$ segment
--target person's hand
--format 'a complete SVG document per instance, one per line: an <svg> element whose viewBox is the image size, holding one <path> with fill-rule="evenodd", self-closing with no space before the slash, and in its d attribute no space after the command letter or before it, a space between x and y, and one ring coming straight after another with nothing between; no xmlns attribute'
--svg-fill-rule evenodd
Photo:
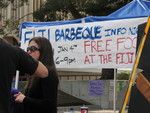
<svg viewBox="0 0 150 113"><path fill-rule="evenodd" d="M21 103L22 103L25 97L25 95L20 92L19 93L14 95L15 99L16 102Z"/></svg>

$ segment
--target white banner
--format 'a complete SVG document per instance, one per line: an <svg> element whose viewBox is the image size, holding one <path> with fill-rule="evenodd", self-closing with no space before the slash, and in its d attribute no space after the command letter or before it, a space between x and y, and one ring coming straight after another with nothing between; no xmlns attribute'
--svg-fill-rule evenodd
<svg viewBox="0 0 150 113"><path fill-rule="evenodd" d="M134 61L135 57L136 43L137 33L137 29L138 25L147 21L147 18L136 18L134 19L124 19L120 20L104 21L99 22L83 23L77 24L59 25L55 26L31 27L24 29L22 29L21 40L21 44L22 48L26 48L30 39L35 36L43 36L49 39L54 49L54 58L56 65L57 68L132 68Z"/></svg>

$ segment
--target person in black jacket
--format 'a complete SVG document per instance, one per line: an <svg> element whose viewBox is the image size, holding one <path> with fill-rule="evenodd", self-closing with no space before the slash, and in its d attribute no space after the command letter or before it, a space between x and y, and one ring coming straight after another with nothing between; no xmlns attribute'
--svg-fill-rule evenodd
<svg viewBox="0 0 150 113"><path fill-rule="evenodd" d="M42 79L38 77L34 76L31 78L30 79L26 90L24 94L20 92L20 93L14 96L16 97L15 101L23 104L24 108L24 113L57 113L57 93L59 80L58 79L57 73L54 62L53 55L53 50L49 40L43 37L33 37L29 42L29 47L27 48L27 52L34 58L40 61L48 68L49 72L49 74L47 78Z"/></svg>
<svg viewBox="0 0 150 113"><path fill-rule="evenodd" d="M132 87L131 94L129 104L128 113L150 113L150 103L144 96L137 87L136 84L133 86ZM149 28L147 35L146 41L145 41L144 45L140 58L138 66L138 68L142 70L142 72L143 76L148 80L146 81L150 81L150 65L149 58L150 60L150 55L149 50L150 52L150 30ZM141 40L142 39L144 35L144 31L146 24L147 23L143 23L138 26L137 43L137 48L139 47Z"/></svg>
<svg viewBox="0 0 150 113"><path fill-rule="evenodd" d="M11 85L13 77L16 73L16 69L17 70L30 74L34 74L34 72L36 76L43 77L47 77L48 75L48 71L46 67L41 63L37 61L34 59L24 51L21 49L17 47L13 46L9 44L4 40L0 38L0 113L10 113L11 111Z"/></svg>

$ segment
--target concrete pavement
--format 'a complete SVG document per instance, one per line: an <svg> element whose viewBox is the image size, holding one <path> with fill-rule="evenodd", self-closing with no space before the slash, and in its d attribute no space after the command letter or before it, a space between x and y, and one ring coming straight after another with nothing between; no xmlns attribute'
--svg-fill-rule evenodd
<svg viewBox="0 0 150 113"><path fill-rule="evenodd" d="M117 113L120 111L116 110L117 111L109 110L104 110L100 109L97 105L96 107L94 106L88 106L89 110L88 108L88 113ZM69 112L71 107L74 111L73 113L81 113L80 110L80 106L70 106L68 107L58 107L58 112L56 113L71 113L73 112ZM123 112L126 113L127 113L127 111Z"/></svg>

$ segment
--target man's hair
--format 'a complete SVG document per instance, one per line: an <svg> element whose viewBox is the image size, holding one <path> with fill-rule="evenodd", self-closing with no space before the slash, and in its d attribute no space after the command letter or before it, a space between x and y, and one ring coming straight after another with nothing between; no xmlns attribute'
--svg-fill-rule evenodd
<svg viewBox="0 0 150 113"><path fill-rule="evenodd" d="M19 40L13 36L4 36L3 39L5 40L10 44L16 46L20 46Z"/></svg>

